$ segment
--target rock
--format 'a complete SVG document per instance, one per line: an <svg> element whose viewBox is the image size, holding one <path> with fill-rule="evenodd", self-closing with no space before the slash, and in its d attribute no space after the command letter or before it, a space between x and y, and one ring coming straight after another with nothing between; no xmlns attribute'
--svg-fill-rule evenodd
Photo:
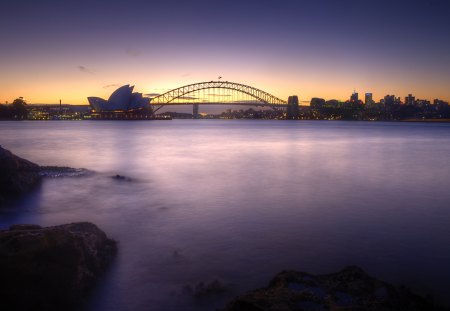
<svg viewBox="0 0 450 311"><path fill-rule="evenodd" d="M85 176L91 174L93 172L86 169L80 168L62 167L56 166L41 166L40 169L39 174L43 177L51 178L68 177L74 177Z"/></svg>
<svg viewBox="0 0 450 311"><path fill-rule="evenodd" d="M8 197L19 195L29 190L41 181L41 177L39 174L40 167L36 164L21 158L13 154L0 146L0 202Z"/></svg>
<svg viewBox="0 0 450 311"><path fill-rule="evenodd" d="M116 251L116 242L108 238L105 233L92 223L81 222L51 227L42 227L34 225L14 225L8 230L0 231L0 299L3 310L69 310L75 308L86 296L113 257Z"/></svg>
<svg viewBox="0 0 450 311"><path fill-rule="evenodd" d="M434 305L431 301L421 297L404 288L399 288L371 277L358 267L350 266L337 273L324 275L314 275L302 272L292 271L284 271L275 276L268 287L252 291L230 302L222 311L281 311L314 310L344 310L351 311L362 310L383 311L406 310L410 311L427 310L444 310Z"/></svg>
<svg viewBox="0 0 450 311"><path fill-rule="evenodd" d="M189 285L185 285L183 288L182 293L188 295L190 295L196 298L199 298L212 296L221 294L227 291L228 287L223 283L216 279L215 280L209 283L200 282L193 286Z"/></svg>
<svg viewBox="0 0 450 311"><path fill-rule="evenodd" d="M128 177L121 175L118 174L114 176L111 177L116 180L127 181L132 181L132 179Z"/></svg>
<svg viewBox="0 0 450 311"><path fill-rule="evenodd" d="M42 227L38 225L30 224L18 224L10 226L9 230L13 231L16 230L30 230L41 229Z"/></svg>

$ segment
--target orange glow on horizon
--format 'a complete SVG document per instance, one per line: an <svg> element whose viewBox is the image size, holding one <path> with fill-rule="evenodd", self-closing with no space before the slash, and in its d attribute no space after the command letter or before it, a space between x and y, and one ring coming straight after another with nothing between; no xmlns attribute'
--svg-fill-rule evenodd
<svg viewBox="0 0 450 311"><path fill-rule="evenodd" d="M220 80L246 84L265 91L285 100L292 95L297 95L304 106L311 98L315 97L345 101L349 98L355 88L362 99L367 91L373 94L374 100L378 101L386 95L391 94L403 98L411 93L417 98L433 101L436 98L449 101L450 97L444 82L432 80L425 81L413 80L395 83L381 79L369 81L346 75L316 73L318 72L303 72L302 76L291 72L286 73L281 70L269 72L264 68L251 72L247 70L233 70L231 68L227 71L217 69L213 72L207 71L200 71L196 74L182 75L178 70L172 70L159 74L150 75L144 70L137 72L121 70L116 72L111 70L100 73L90 74L82 74L75 72L60 74L64 78L51 74L40 77L39 81L23 79L17 84L15 80L0 84L0 103L11 102L16 98L22 96L29 104L57 104L61 98L63 104L75 104L88 105L87 97L92 96L107 98L118 87L126 84L135 85L135 91L145 94L152 93L157 93L161 94L172 89L193 83L217 80L218 72L224 77Z"/></svg>

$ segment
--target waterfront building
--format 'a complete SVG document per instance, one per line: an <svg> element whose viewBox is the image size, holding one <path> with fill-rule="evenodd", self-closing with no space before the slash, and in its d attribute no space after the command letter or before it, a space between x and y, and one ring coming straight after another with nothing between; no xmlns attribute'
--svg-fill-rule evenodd
<svg viewBox="0 0 450 311"><path fill-rule="evenodd" d="M93 109L92 114L92 119L148 119L154 117L150 105L150 98L143 97L141 93L133 92L134 86L125 85L120 87L111 94L108 100L97 97L88 97L88 101Z"/></svg>

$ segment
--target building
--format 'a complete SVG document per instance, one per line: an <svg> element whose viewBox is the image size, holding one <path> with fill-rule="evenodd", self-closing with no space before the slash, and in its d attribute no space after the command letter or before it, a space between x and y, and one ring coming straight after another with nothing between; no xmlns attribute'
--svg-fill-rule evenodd
<svg viewBox="0 0 450 311"><path fill-rule="evenodd" d="M374 103L373 98L373 97L372 93L365 93L365 104L369 104L369 105Z"/></svg>
<svg viewBox="0 0 450 311"><path fill-rule="evenodd" d="M386 95L384 98L384 104L387 106L391 106L397 104L399 104L399 100L394 96L396 95Z"/></svg>
<svg viewBox="0 0 450 311"><path fill-rule="evenodd" d="M310 107L315 108L323 108L325 105L325 99L321 98L312 98L310 102Z"/></svg>
<svg viewBox="0 0 450 311"><path fill-rule="evenodd" d="M350 98L350 102L358 102L359 98L358 93L355 91L354 91L351 96Z"/></svg>
<svg viewBox="0 0 450 311"><path fill-rule="evenodd" d="M408 105L414 105L415 103L415 97L411 95L413 94L408 94L407 98L406 96L405 99L405 104Z"/></svg>
<svg viewBox="0 0 450 311"><path fill-rule="evenodd" d="M124 85L113 92L107 100L97 97L88 97L88 101L93 109L92 114L92 119L148 119L153 116L152 109L150 105L150 98L146 98L142 96L142 93L133 92L134 86Z"/></svg>

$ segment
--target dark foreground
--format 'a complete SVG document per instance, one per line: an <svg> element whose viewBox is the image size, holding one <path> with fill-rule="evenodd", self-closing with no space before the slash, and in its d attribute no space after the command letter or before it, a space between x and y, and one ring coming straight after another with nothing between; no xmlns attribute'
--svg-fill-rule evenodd
<svg viewBox="0 0 450 311"><path fill-rule="evenodd" d="M116 251L116 242L107 238L106 234L93 224L85 222L43 228L36 225L12 225L9 230L0 231L0 295L3 310L66 310L78 307L94 285L97 278L106 268Z"/></svg>
<svg viewBox="0 0 450 311"><path fill-rule="evenodd" d="M223 311L289 311L312 310L359 310L388 311L401 310L416 311L445 310L434 305L432 301L415 294L403 287L397 287L371 277L358 267L350 266L337 273L325 275L312 275L307 273L294 271L284 271L275 276L268 287L250 292L230 302Z"/></svg>

